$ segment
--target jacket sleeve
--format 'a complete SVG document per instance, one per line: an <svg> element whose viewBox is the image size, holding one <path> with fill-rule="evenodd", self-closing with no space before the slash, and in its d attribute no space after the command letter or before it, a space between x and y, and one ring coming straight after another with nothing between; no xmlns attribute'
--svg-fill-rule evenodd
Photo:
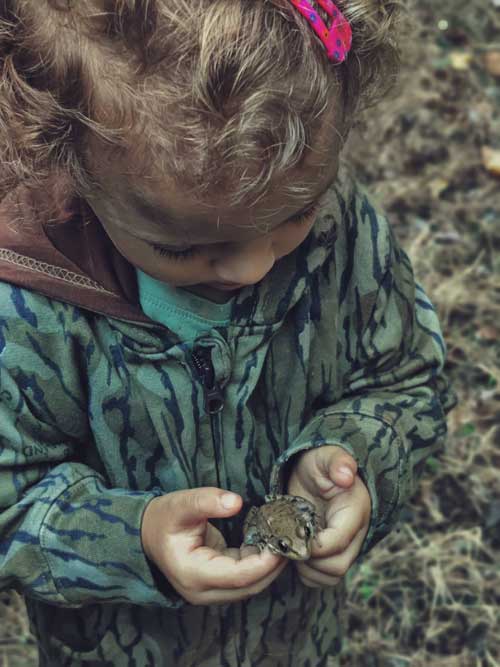
<svg viewBox="0 0 500 667"><path fill-rule="evenodd" d="M155 584L154 573L145 556L141 544L140 527L144 509L157 492L138 492L110 487L104 471L91 464L92 437L87 412L86 389L82 364L88 350L82 349L82 340L74 331L86 329L84 318L67 328L68 322L74 321L76 311L31 292L0 282L0 589L14 588L26 595L60 606L77 606L96 601L177 606L179 599L172 590L172 597L164 596Z"/></svg>
<svg viewBox="0 0 500 667"><path fill-rule="evenodd" d="M378 215L364 192L356 191L345 217L345 227L339 231L329 279L322 288L330 290L336 285L336 298L324 294L324 302L335 303L334 313L329 313L337 339L336 377L341 389L339 399L328 405L323 405L309 419L291 445L278 460L273 472L271 486L274 493L282 490L293 456L304 450L328 444L341 446L357 461L359 472L371 495L372 511L370 526L361 553L365 553L389 532L396 522L402 506L412 494L427 457L442 448L447 429L445 414L455 405L455 398L443 374L445 347L435 310L421 287L415 282L409 258L398 246L389 225L383 216Z"/></svg>

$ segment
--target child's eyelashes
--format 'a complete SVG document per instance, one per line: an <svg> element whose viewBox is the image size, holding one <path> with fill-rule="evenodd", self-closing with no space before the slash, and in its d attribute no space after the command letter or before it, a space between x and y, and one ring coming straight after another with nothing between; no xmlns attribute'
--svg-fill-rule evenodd
<svg viewBox="0 0 500 667"><path fill-rule="evenodd" d="M307 209L300 214L291 218L287 222L294 224L302 224L310 221L311 217L313 217L318 211L320 207L320 203L316 202Z"/></svg>
<svg viewBox="0 0 500 667"><path fill-rule="evenodd" d="M164 257L171 259L178 260L182 260L187 259L201 252L201 247L193 246L184 250L174 251L170 249L160 245L155 244L151 244L151 246L155 252Z"/></svg>
<svg viewBox="0 0 500 667"><path fill-rule="evenodd" d="M174 250L169 247L156 244L151 244L152 249L158 254L163 257L174 260L184 260L189 259L199 254L203 251L203 246L192 246L183 250ZM289 219L287 222L292 224L301 225L307 222L317 213L321 205L317 202L300 214Z"/></svg>

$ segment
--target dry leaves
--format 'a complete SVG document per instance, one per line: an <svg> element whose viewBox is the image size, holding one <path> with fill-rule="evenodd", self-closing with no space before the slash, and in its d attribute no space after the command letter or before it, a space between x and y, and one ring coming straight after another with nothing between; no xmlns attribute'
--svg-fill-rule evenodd
<svg viewBox="0 0 500 667"><path fill-rule="evenodd" d="M494 149L487 146L483 146L481 150L482 161L484 166L489 173L497 177L500 177L500 149Z"/></svg>
<svg viewBox="0 0 500 667"><path fill-rule="evenodd" d="M494 76L500 77L500 51L490 51L485 54L484 59L485 66L488 72Z"/></svg>

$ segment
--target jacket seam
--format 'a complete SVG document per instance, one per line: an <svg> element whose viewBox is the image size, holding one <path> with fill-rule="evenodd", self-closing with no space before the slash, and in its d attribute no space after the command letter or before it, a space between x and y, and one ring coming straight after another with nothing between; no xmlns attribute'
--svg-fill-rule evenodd
<svg viewBox="0 0 500 667"><path fill-rule="evenodd" d="M325 412L324 417L336 415L348 416L359 415L373 419L389 427L396 435L400 440L400 437L395 428L393 423L385 419L369 413L364 411L334 411L330 412Z"/></svg>
<svg viewBox="0 0 500 667"><path fill-rule="evenodd" d="M98 291L114 297L118 296L113 292L109 291L93 280L75 272L44 262L39 261L29 257L5 248L0 248L0 260L10 264L24 268L34 272L39 273L72 285L86 289Z"/></svg>

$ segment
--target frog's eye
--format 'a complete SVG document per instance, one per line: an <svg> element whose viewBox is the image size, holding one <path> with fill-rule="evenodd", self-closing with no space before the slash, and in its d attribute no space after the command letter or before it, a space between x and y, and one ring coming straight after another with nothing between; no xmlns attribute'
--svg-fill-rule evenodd
<svg viewBox="0 0 500 667"><path fill-rule="evenodd" d="M286 553L289 551L290 547L290 545L286 542L283 540L278 540L277 543L278 547L282 553Z"/></svg>
<svg viewBox="0 0 500 667"><path fill-rule="evenodd" d="M309 539L311 536L311 531L310 527L306 524L305 524L298 526L297 532L297 536L303 539Z"/></svg>

